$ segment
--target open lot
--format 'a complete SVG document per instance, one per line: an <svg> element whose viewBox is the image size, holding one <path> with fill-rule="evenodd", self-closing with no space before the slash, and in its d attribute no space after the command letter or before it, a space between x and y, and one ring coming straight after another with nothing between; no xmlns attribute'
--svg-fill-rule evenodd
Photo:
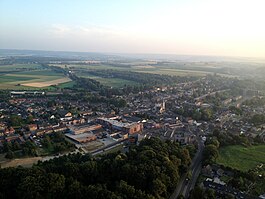
<svg viewBox="0 0 265 199"><path fill-rule="evenodd" d="M42 159L42 157L27 157L29 158L15 159L1 163L1 168L14 167L16 167L20 165L24 167L30 167L34 164L38 162L38 161Z"/></svg>
<svg viewBox="0 0 265 199"><path fill-rule="evenodd" d="M217 163L244 171L254 168L258 165L263 164L265 164L265 145L263 144L264 145L259 145L255 146L247 147L237 145L224 147L220 148L219 152L219 156L217 159Z"/></svg>

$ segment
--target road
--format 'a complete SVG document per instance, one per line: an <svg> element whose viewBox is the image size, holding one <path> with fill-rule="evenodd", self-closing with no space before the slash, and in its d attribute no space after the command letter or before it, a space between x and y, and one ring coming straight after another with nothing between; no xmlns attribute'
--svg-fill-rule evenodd
<svg viewBox="0 0 265 199"><path fill-rule="evenodd" d="M208 96L212 96L216 94L217 93L225 92L226 91L231 90L229 89L223 89L225 90L213 91L215 92L205 94L196 98L195 97L195 101L196 101L206 98Z"/></svg>
<svg viewBox="0 0 265 199"><path fill-rule="evenodd" d="M186 180L187 176L187 173L185 173L181 176L180 181L178 184L178 185L173 193L170 198L171 199L176 199L179 195L183 195L185 199L189 197L190 189L191 191L194 187L201 170L201 165L203 150L204 146L204 142L202 141L200 137L198 139L198 150L197 152L192 160L192 162L188 170L190 170L192 175L191 179L188 181Z"/></svg>

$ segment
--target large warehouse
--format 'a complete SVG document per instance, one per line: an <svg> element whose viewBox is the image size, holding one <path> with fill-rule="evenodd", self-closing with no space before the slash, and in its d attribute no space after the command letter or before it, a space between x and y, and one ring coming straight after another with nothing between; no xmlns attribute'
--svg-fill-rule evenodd
<svg viewBox="0 0 265 199"><path fill-rule="evenodd" d="M116 130L131 134L138 133L142 131L143 129L143 124L141 123L133 123L121 122L114 119L106 118L99 118L98 117L97 122L103 125L108 127L108 128L112 130Z"/></svg>

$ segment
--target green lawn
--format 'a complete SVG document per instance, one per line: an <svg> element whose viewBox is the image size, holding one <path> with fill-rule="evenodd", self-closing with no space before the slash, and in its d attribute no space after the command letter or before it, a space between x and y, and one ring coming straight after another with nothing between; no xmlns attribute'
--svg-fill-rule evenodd
<svg viewBox="0 0 265 199"><path fill-rule="evenodd" d="M265 164L265 144L261 145L253 146L249 147L245 147L240 145L229 146L220 148L219 152L219 156L217 159L217 163L244 171L254 168L258 165L262 163Z"/></svg>

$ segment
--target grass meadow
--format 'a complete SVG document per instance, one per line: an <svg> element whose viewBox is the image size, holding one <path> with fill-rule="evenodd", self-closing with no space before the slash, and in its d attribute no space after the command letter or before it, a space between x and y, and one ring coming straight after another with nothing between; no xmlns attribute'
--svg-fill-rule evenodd
<svg viewBox="0 0 265 199"><path fill-rule="evenodd" d="M264 144L262 145L261 145L246 147L239 145L228 146L220 148L219 152L219 156L217 159L217 163L222 165L227 166L238 169L239 170L246 171L250 169L254 168L258 165L263 164L265 164L265 144Z"/></svg>

